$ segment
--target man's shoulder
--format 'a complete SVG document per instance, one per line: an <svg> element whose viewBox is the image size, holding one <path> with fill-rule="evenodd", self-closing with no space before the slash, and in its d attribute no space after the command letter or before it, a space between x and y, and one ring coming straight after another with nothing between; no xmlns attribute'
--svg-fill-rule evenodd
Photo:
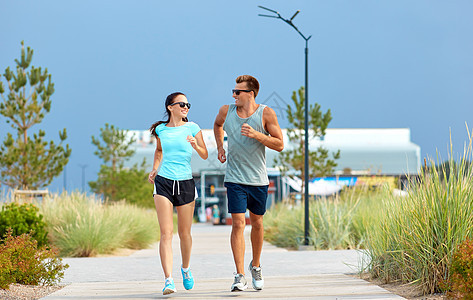
<svg viewBox="0 0 473 300"><path fill-rule="evenodd" d="M263 116L265 116L272 117L276 115L275 111L270 107L266 105L262 104L261 104L263 108Z"/></svg>
<svg viewBox="0 0 473 300"><path fill-rule="evenodd" d="M225 104L227 105L222 105L219 110L219 113L225 115L227 114L233 104Z"/></svg>
<svg viewBox="0 0 473 300"><path fill-rule="evenodd" d="M277 125L279 128L279 124L277 116L275 111L271 108L267 106L266 106L263 111L263 118L262 116L263 121L263 125L266 130L268 130L268 125L271 126Z"/></svg>

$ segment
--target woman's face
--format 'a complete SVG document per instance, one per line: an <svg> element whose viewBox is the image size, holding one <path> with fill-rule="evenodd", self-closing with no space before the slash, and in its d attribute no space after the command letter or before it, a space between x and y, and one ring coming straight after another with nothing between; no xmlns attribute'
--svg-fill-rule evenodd
<svg viewBox="0 0 473 300"><path fill-rule="evenodd" d="M187 97L183 95L179 95L174 98L173 104L169 105L168 107L170 111L172 116L183 118L187 117L189 110L188 106L181 103L188 103ZM183 106L185 107L180 107Z"/></svg>

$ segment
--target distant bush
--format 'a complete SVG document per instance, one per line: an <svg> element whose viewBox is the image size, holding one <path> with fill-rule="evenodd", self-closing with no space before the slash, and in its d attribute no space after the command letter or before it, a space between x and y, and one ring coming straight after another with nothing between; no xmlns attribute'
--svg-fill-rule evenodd
<svg viewBox="0 0 473 300"><path fill-rule="evenodd" d="M39 208L30 203L26 203L20 204L14 202L3 205L3 206L0 212L0 237L3 237L7 232L10 227L12 236L18 236L26 233L31 234L31 237L37 241L40 247L48 244L46 224L43 220L43 215L39 213Z"/></svg>
<svg viewBox="0 0 473 300"><path fill-rule="evenodd" d="M44 246L38 249L38 243L29 234L23 234L19 236L13 236L11 231L8 231L0 246L0 288L7 289L11 283L15 283L27 285L53 285L63 278L65 269L69 267L67 264L63 265L61 259L57 257L57 250L48 248Z"/></svg>
<svg viewBox="0 0 473 300"><path fill-rule="evenodd" d="M148 182L148 173L142 163L142 166L135 165L131 168L126 169L124 168L113 170L110 166L102 165L99 173L97 181L92 181L88 183L92 191L103 196L107 202L113 202L125 200L129 204L135 204L141 207L150 208L154 208L154 203L152 194L153 190L153 185Z"/></svg>

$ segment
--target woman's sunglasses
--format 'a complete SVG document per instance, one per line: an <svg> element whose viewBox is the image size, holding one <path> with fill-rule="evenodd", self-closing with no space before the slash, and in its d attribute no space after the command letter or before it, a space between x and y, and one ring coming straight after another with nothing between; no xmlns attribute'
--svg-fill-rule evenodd
<svg viewBox="0 0 473 300"><path fill-rule="evenodd" d="M178 105L182 108L187 107L189 110L191 106L191 104L190 103L182 102L176 102L169 105L171 106L175 106L173 105L180 104Z"/></svg>
<svg viewBox="0 0 473 300"><path fill-rule="evenodd" d="M240 95L241 92L250 92L253 90L244 90L236 89L232 89L232 94L235 93L236 95Z"/></svg>

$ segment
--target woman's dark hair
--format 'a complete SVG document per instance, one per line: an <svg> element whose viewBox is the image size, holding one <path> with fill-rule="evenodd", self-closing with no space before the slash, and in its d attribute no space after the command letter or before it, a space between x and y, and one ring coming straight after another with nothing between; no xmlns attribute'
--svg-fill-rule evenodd
<svg viewBox="0 0 473 300"><path fill-rule="evenodd" d="M172 104L177 96L181 95L185 96L185 94L181 92L176 92L167 96L165 103L165 107L166 113L165 111L165 116L167 116L167 120L165 121L158 121L152 124L150 128L149 129L152 135L156 137L158 137L155 130L157 126L163 123L169 123L171 115L171 113L168 108L168 106ZM188 122L188 120L186 116L185 118L181 118L184 122Z"/></svg>

